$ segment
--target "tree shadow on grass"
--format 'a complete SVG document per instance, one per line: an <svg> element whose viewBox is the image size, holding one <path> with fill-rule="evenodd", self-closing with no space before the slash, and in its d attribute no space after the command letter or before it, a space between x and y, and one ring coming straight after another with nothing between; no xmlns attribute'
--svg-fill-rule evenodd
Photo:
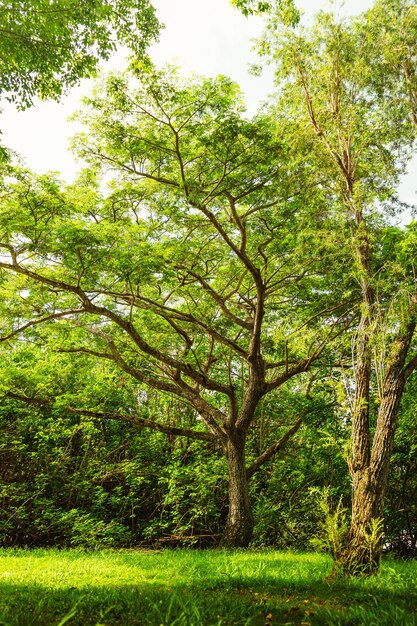
<svg viewBox="0 0 417 626"><path fill-rule="evenodd" d="M222 625L245 626L296 624L300 625L399 626L417 625L417 590L373 589L370 585L337 581L329 583L322 580L301 582L282 576L267 575L250 577L226 574L214 580L191 579L189 584L141 582L137 584L118 585L116 580L111 584L101 586L67 587L56 588L35 584L15 584L5 581L0 583L0 624L10 626L56 626L66 624L73 626L107 625L174 626L218 626Z"/></svg>

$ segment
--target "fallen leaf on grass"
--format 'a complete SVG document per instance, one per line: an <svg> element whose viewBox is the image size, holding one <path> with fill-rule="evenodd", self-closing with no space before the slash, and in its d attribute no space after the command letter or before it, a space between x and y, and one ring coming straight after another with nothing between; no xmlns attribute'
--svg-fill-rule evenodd
<svg viewBox="0 0 417 626"><path fill-rule="evenodd" d="M301 607L295 606L293 607L292 607L287 611L285 613L286 616L290 616L294 614L299 612Z"/></svg>

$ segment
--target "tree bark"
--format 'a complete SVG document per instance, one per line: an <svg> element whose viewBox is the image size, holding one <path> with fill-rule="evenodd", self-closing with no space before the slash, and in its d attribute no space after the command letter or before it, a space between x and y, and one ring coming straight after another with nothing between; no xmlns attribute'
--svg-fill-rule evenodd
<svg viewBox="0 0 417 626"><path fill-rule="evenodd" d="M383 510L390 460L398 418L399 409L404 387L404 378L400 375L391 380L384 394L378 414L378 423L373 446L371 462L367 467L356 472L353 479L352 516L347 545L339 564L345 572L351 575L373 575L378 571L382 547L382 532Z"/></svg>
<svg viewBox="0 0 417 626"><path fill-rule="evenodd" d="M250 503L248 488L248 480L246 475L245 458L245 446L246 434L235 430L230 436L225 446L225 451L228 467L229 489L229 507L227 521L220 544L222 547L235 548L248 546L253 536L254 521Z"/></svg>
<svg viewBox="0 0 417 626"><path fill-rule="evenodd" d="M385 489L384 481L375 475L370 466L358 472L354 479L352 499L352 515L349 532L346 543L343 547L340 554L336 556L334 567L335 572L340 571L347 575L358 576L369 576L374 574L378 571L380 560L382 544L382 518Z"/></svg>
<svg viewBox="0 0 417 626"><path fill-rule="evenodd" d="M405 331L397 336L392 345L386 368L382 394L369 462L364 466L352 467L353 490L351 523L346 545L336 559L335 570L341 570L351 575L372 575L378 571L382 547L382 533L383 509L391 456L392 452L400 407L406 380L405 360L411 343L416 324L413 312Z"/></svg>

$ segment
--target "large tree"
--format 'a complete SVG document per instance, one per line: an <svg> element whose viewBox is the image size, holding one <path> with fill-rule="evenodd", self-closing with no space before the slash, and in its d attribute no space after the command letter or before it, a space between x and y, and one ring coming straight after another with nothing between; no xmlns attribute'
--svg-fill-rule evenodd
<svg viewBox="0 0 417 626"><path fill-rule="evenodd" d="M22 106L31 105L36 94L42 98L59 98L65 89L74 85L82 78L92 76L100 59L108 59L118 44L128 45L138 59L142 57L146 47L156 36L158 25L152 5L146 0L90 0L84 3L67 0L5 0L0 9L0 96L16 101Z"/></svg>
<svg viewBox="0 0 417 626"><path fill-rule="evenodd" d="M314 363L326 358L326 347L352 322L351 298L345 278L339 231L329 231L328 221L314 201L306 203L305 159L297 153L295 160L285 138L285 120L277 137L275 124L266 116L245 120L238 88L226 78L180 82L174 73L149 72L136 85L131 77L113 76L98 89L82 114L89 131L77 139L78 150L91 165L75 186L62 191L56 182L17 173L12 184L7 180L0 218L4 299L15 320L2 332L5 341L24 333L41 335L53 348L112 361L126 374L142 385L179 398L195 410L200 428L187 429L122 411L108 411L105 406L73 406L71 410L97 417L123 419L170 434L212 442L225 451L229 475L229 513L222 543L232 546L246 546L252 537L253 521L248 492L248 478L279 451L300 426L306 413L315 409L310 371ZM249 429L254 426L261 400L292 380L303 399L297 420L247 467L244 450ZM331 272L322 270L330 254L334 259Z"/></svg>
<svg viewBox="0 0 417 626"><path fill-rule="evenodd" d="M276 110L287 111L294 121L294 145L308 144L310 152L311 171L318 188L328 188L328 209L341 215L350 232L346 242L350 248L353 275L360 289L358 306L359 320L354 347L354 394L351 413L351 446L349 465L353 491L351 524L346 543L336 555L336 565L349 572L371 574L378 569L382 542L381 525L390 459L404 387L417 365L415 334L417 319L417 295L413 262L416 252L415 221L406 228L395 227L393 217L401 206L396 194L399 177L412 153L416 127L416 57L417 7L414 1L381 0L368 14L348 21L338 21L333 15L321 13L312 28L283 29L280 16L272 16L263 44L263 51L270 55L277 68L277 79L281 89Z"/></svg>

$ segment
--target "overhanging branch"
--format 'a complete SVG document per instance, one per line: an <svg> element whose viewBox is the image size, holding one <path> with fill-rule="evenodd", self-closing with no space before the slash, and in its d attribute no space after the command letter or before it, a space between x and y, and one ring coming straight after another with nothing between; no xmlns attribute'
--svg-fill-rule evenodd
<svg viewBox="0 0 417 626"><path fill-rule="evenodd" d="M109 412L93 411L85 409L80 409L69 407L67 410L72 413L100 419L111 419L130 423L137 426L144 427L172 436L181 436L204 441L213 442L219 440L216 436L210 433L206 433L189 429L170 426L158 423L135 415L123 414L116 412Z"/></svg>
<svg viewBox="0 0 417 626"><path fill-rule="evenodd" d="M169 435L176 436L182 436L209 442L214 442L219 439L212 433L206 433L189 429L170 426L158 423L138 416L134 414L124 414L116 412L109 412L93 411L85 409L80 409L72 407L64 407L64 410L74 414L87 416L102 419L112 419L127 422L137 426L144 427ZM52 401L48 399L44 399L33 396L28 396L24 394L19 394L8 390L2 397L19 401L29 405L51 409L53 405Z"/></svg>

